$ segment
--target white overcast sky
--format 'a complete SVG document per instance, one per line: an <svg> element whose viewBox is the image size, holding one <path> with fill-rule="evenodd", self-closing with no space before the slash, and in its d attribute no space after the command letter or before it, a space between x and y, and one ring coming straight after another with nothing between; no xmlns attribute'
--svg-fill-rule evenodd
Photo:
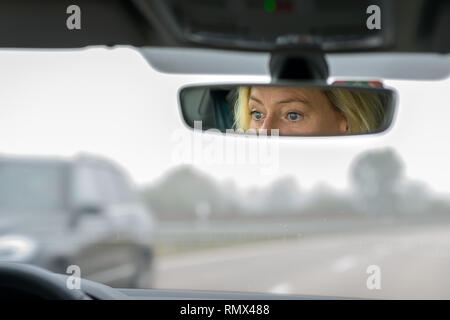
<svg viewBox="0 0 450 320"><path fill-rule="evenodd" d="M81 151L106 156L125 166L136 182L140 184L151 183L178 164L173 155L180 142L174 138L175 132L182 132L189 138L193 134L181 123L177 102L177 89L187 83L238 79L244 82L243 77L221 76L169 75L156 72L137 51L127 47L112 49L96 48L69 51L65 50L54 51L0 50L0 154L13 155L42 155L73 156ZM311 138L281 139L279 146L279 168L272 174L263 174L260 165L213 165L199 161L193 164L222 181L232 180L239 186L262 186L280 177L292 176L296 178L301 189L309 189L324 182L336 188L348 188L348 168L354 158L363 151L392 146L405 161L407 177L422 181L435 190L450 195L450 80L425 82L401 81L385 81L386 85L396 88L400 97L397 116L392 130L382 135L335 138ZM206 144L221 145L227 138L207 136ZM259 81L267 81L266 77L259 77Z"/></svg>

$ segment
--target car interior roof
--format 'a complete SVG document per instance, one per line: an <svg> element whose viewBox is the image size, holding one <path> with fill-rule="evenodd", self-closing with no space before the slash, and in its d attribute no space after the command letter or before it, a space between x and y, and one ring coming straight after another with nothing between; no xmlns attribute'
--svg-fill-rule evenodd
<svg viewBox="0 0 450 320"><path fill-rule="evenodd" d="M74 32L65 28L66 8L73 3L68 0L5 0L0 2L0 47L7 48L77 48L95 45L129 45L137 47L152 46L175 47L196 47L196 45L182 40L178 37L170 37L171 22L163 19L157 15L151 15L145 8L157 2L156 0L100 0L96 1L80 0L76 2L82 9L83 28ZM450 2L443 0L392 0L393 25L391 29L393 32L394 44L387 48L379 48L383 51L404 52L427 52L448 53L450 48L450 38L447 33L450 28ZM321 0L323 6L331 5L329 1ZM339 2L341 6L347 2Z"/></svg>

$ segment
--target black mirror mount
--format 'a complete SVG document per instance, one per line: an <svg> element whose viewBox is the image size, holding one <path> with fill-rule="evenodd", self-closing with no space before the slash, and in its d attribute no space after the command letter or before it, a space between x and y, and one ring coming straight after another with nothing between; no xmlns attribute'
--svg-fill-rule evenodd
<svg viewBox="0 0 450 320"><path fill-rule="evenodd" d="M274 82L284 80L300 80L304 81L327 80L329 76L329 67L323 54L306 53L301 55L295 55L283 53L275 53L270 56L269 68L273 83Z"/></svg>

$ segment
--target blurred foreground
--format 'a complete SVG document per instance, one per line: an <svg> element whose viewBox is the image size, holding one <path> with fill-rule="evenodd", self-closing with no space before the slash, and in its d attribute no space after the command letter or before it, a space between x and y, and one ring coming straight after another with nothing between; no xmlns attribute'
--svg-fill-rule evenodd
<svg viewBox="0 0 450 320"><path fill-rule="evenodd" d="M156 270L157 276L156 287L167 289L218 290L245 292L266 292L284 294L303 294L307 295L399 299L450 299L450 279L447 274L450 267L450 223L445 226L424 227L400 227L387 230L375 230L364 232L355 232L315 235L306 236L300 239L269 241L200 252L161 257L157 261ZM380 268L380 289L369 289L366 284L370 276L367 272L367 268L374 265Z"/></svg>

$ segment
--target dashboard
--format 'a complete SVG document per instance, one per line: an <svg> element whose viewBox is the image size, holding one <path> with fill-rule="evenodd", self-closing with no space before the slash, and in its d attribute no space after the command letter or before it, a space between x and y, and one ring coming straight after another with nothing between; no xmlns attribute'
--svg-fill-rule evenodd
<svg viewBox="0 0 450 320"><path fill-rule="evenodd" d="M81 279L79 288L69 289L68 283L70 276L53 273L41 268L30 265L6 262L8 263L0 263L0 299L27 300L43 299L50 300L293 300L342 299L342 298L307 296L288 295L253 293L242 293L210 291L171 290L149 289L118 289L85 279Z"/></svg>

